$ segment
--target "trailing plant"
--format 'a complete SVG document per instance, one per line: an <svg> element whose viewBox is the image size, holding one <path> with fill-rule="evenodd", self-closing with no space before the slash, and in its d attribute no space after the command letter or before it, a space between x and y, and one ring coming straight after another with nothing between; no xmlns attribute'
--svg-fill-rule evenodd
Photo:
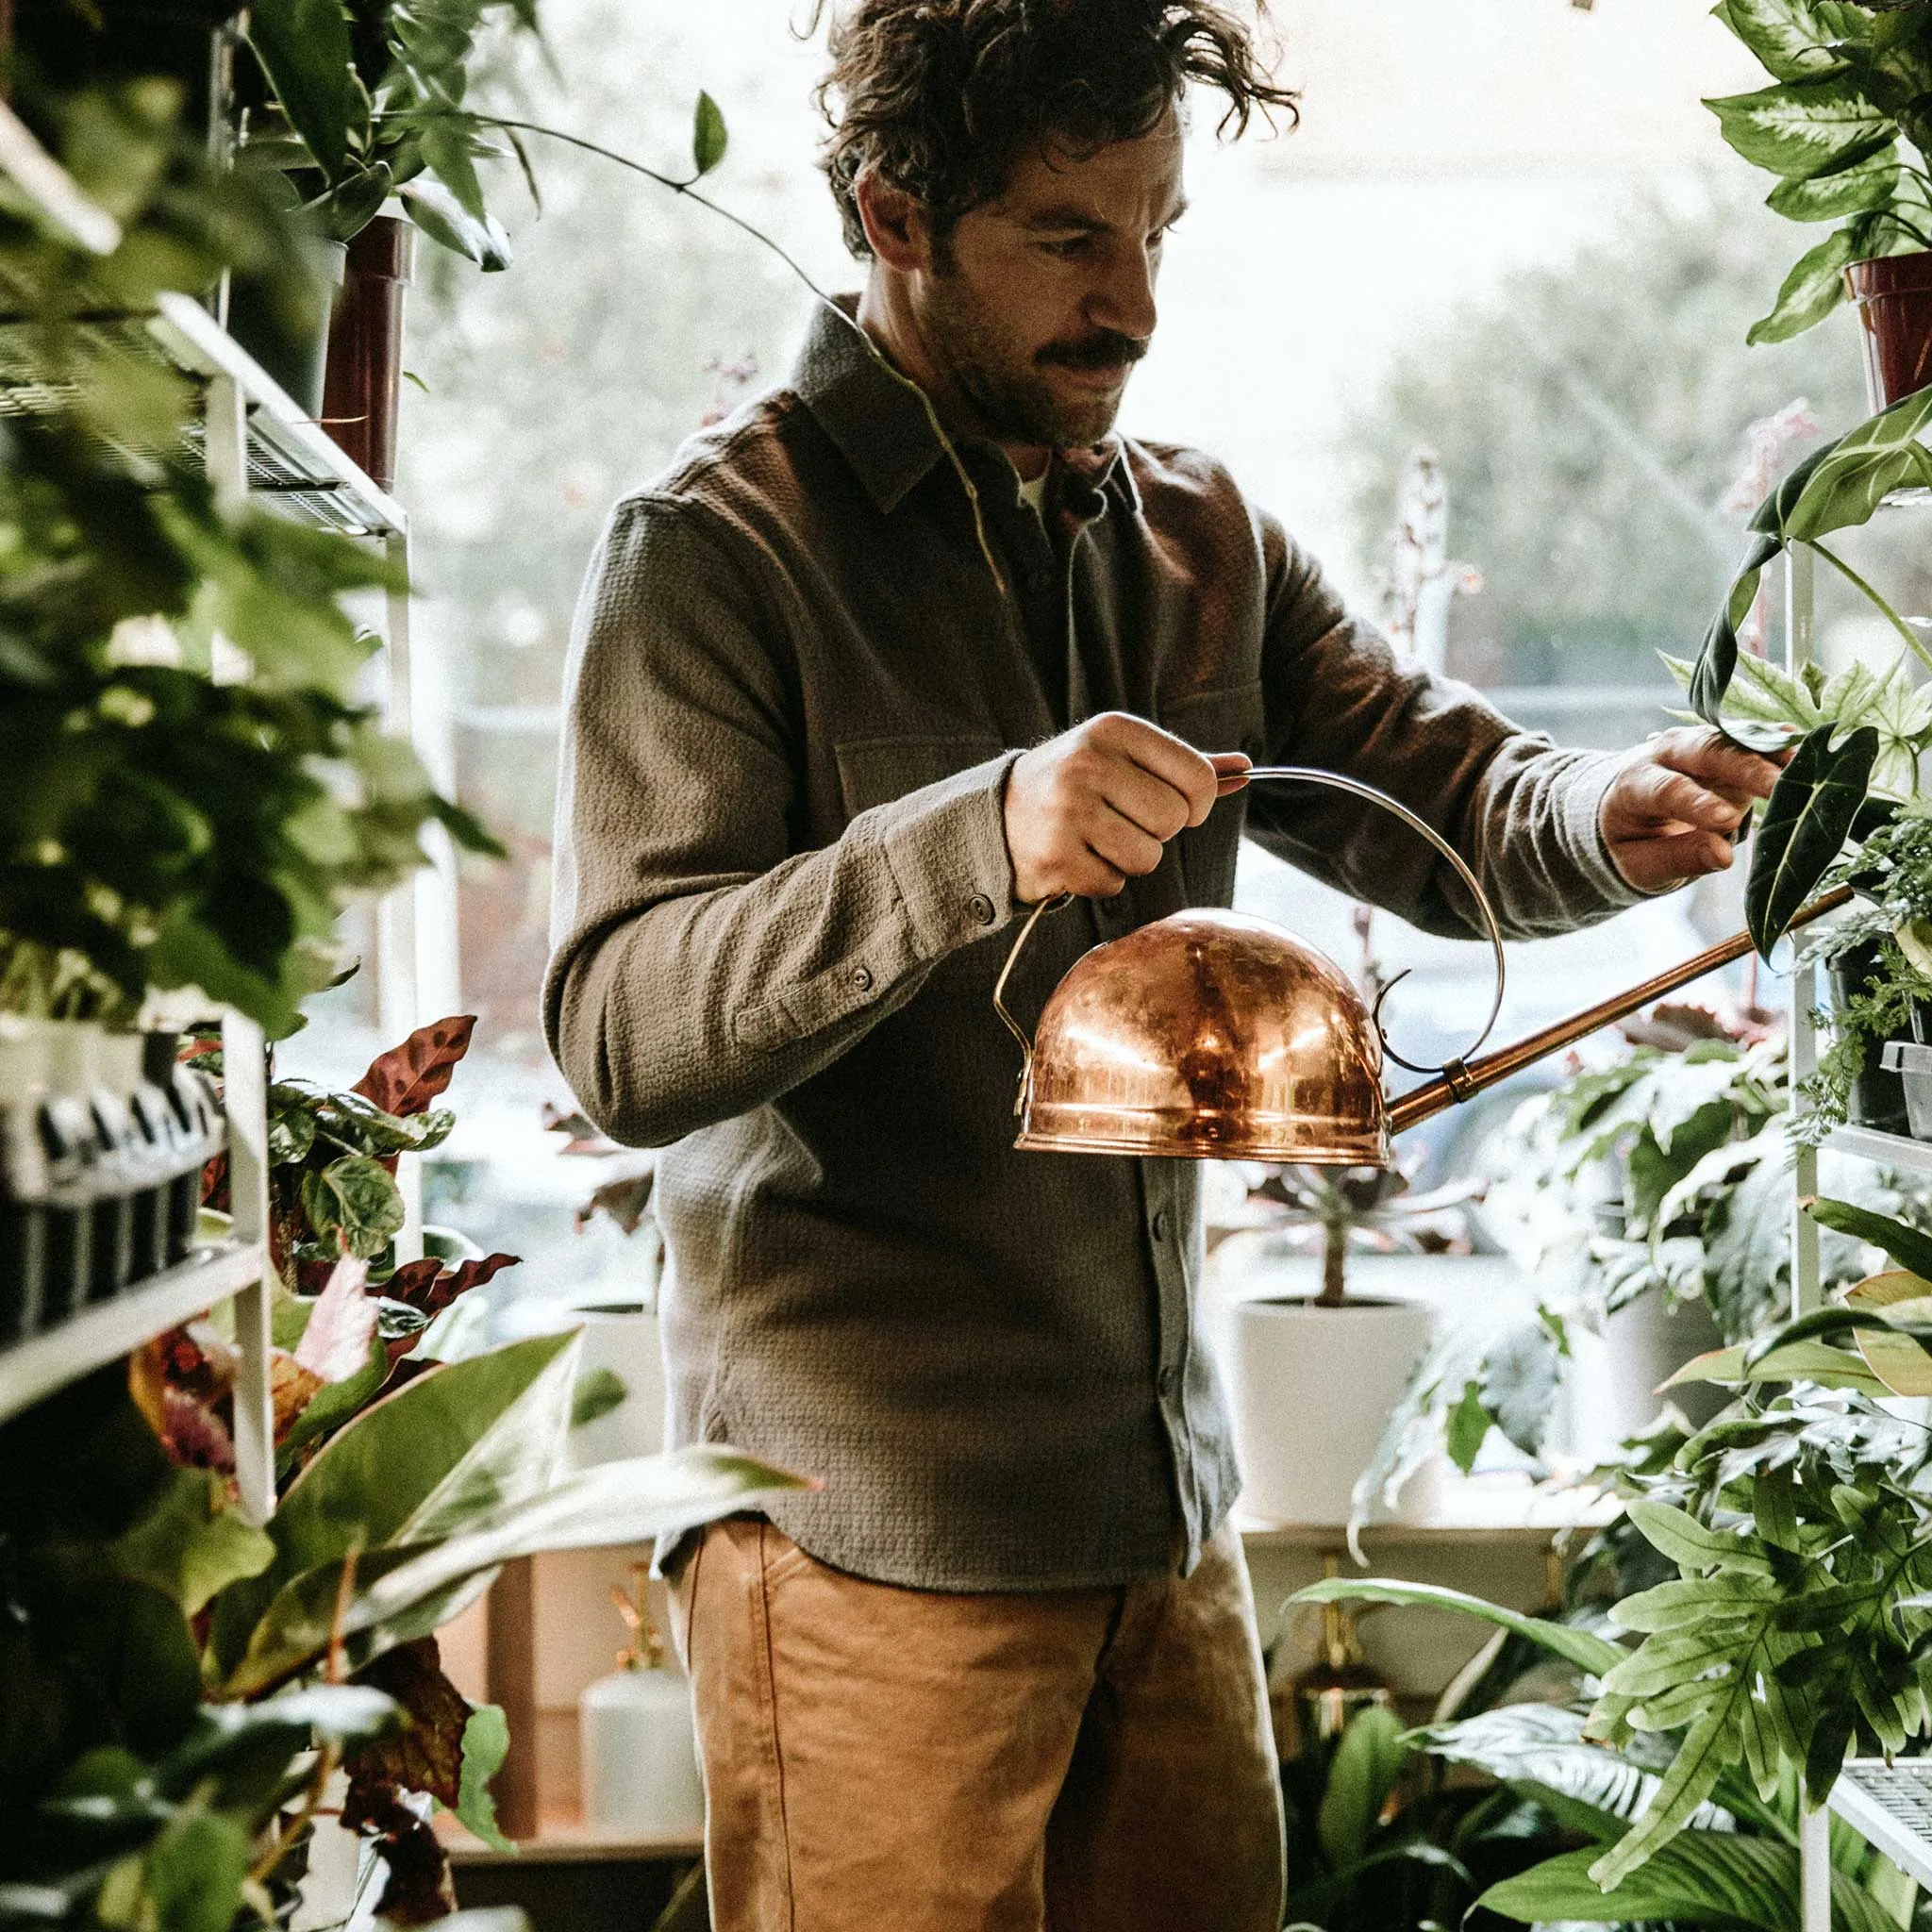
<svg viewBox="0 0 1932 1932"><path fill-rule="evenodd" d="M1849 0L1722 0L1713 12L1763 63L1774 83L1757 92L1705 102L1718 117L1726 142L1747 160L1780 176L1767 206L1797 223L1842 223L1800 258L1785 280L1773 309L1752 326L1751 343L1782 341L1817 324L1844 298L1843 271L1852 261L1932 248L1932 179L1925 161L1932 145L1932 9L1918 0L1849 4Z"/></svg>

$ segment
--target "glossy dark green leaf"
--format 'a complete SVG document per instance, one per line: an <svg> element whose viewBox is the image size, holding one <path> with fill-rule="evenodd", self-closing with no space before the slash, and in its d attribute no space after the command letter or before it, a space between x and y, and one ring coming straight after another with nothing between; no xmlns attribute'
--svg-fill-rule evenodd
<svg viewBox="0 0 1932 1932"><path fill-rule="evenodd" d="M692 134L692 158L695 178L701 178L712 172L723 160L727 150L728 135L724 118L717 104L708 92L700 92L694 109Z"/></svg>
<svg viewBox="0 0 1932 1932"><path fill-rule="evenodd" d="M1864 798L1880 746L1876 730L1866 725L1851 733L1836 748L1830 743L1836 726L1826 724L1804 738L1780 775L1764 808L1754 846L1746 891L1746 921L1755 946L1766 957L1838 858Z"/></svg>
<svg viewBox="0 0 1932 1932"><path fill-rule="evenodd" d="M441 181L421 176L401 183L396 190L413 222L440 245L476 263L485 272L499 272L510 266L513 252L507 235L493 216L474 216Z"/></svg>
<svg viewBox="0 0 1932 1932"><path fill-rule="evenodd" d="M1753 527L1761 529L1760 516L1774 520L1775 533L1787 541L1807 541L1868 522L1887 494L1907 484L1932 484L1932 453L1921 440L1932 425L1932 385L1893 404L1807 458L1754 517Z"/></svg>
<svg viewBox="0 0 1932 1932"><path fill-rule="evenodd" d="M1317 1836L1331 1869L1344 1870L1361 1858L1394 1785L1411 1755L1401 1721L1388 1708L1371 1706L1358 1711L1346 1727L1334 1754L1317 1818Z"/></svg>
<svg viewBox="0 0 1932 1932"><path fill-rule="evenodd" d="M342 1252L366 1260L379 1254L405 1223L405 1204L395 1180L377 1160L363 1155L343 1155L318 1172L305 1173L302 1185L302 1207L319 1241L339 1242Z"/></svg>
<svg viewBox="0 0 1932 1932"><path fill-rule="evenodd" d="M584 1426L613 1411L628 1399L629 1391L622 1377L608 1367L598 1367L579 1377L574 1391L571 1421L573 1428Z"/></svg>
<svg viewBox="0 0 1932 1932"><path fill-rule="evenodd" d="M370 99L357 73L349 19L341 0L254 0L248 13L248 38L290 122L325 175L333 182L344 173L351 154L366 147L370 130Z"/></svg>

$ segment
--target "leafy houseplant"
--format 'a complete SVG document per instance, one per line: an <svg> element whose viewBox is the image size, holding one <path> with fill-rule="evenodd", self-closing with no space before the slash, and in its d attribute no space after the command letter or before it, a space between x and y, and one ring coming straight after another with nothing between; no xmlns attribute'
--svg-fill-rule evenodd
<svg viewBox="0 0 1932 1932"><path fill-rule="evenodd" d="M1845 297L1845 272L1852 264L1911 251L1932 250L1932 180L1925 158L1932 150L1932 9L1918 0L1885 6L1878 0L1721 0L1715 15L1761 60L1774 84L1752 93L1707 101L1729 144L1745 159L1782 177L1767 200L1773 210L1800 223L1841 222L1792 267L1772 309L1749 330L1751 343L1782 341L1815 325Z"/></svg>
<svg viewBox="0 0 1932 1932"><path fill-rule="evenodd" d="M282 218L234 176L212 175L179 125L179 94L162 83L138 82L23 103L92 195L106 229L79 241L56 216L22 201L0 210L0 295L27 326L62 405L50 417L10 425L0 479L0 523L14 534L0 561L0 744L13 779L0 810L0 980L26 1009L85 961L88 994L109 1019L129 1016L153 991L194 986L284 1035L299 1024L298 999L328 979L336 915L354 894L392 886L422 863L420 828L439 821L468 849L493 850L487 833L435 791L408 743L384 735L354 689L370 646L338 601L345 591L388 582L389 568L354 541L221 501L188 456L189 386L111 335L78 327L73 319L103 304L139 312L183 281L194 287L242 259L273 267L291 248ZM217 635L246 656L254 675L245 683L210 676Z"/></svg>

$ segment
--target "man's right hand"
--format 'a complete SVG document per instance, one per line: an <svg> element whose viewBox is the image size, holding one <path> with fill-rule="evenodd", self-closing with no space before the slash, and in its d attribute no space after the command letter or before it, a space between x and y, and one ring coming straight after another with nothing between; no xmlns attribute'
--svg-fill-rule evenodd
<svg viewBox="0 0 1932 1932"><path fill-rule="evenodd" d="M1098 715L1024 754L1010 769L1005 796L1004 822L1018 901L1030 904L1063 893L1102 898L1116 895L1130 877L1156 871L1166 842L1185 827L1201 825L1220 795L1238 787L1250 760L1239 753L1208 757L1144 720L1122 712Z"/></svg>

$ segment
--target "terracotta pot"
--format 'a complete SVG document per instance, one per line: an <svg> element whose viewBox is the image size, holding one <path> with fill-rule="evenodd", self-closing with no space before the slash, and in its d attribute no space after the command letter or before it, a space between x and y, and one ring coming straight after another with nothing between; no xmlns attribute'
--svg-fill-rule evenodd
<svg viewBox="0 0 1932 1932"><path fill-rule="evenodd" d="M349 242L345 276L330 327L322 425L338 444L381 489L390 489L394 481L398 400L402 364L404 293L412 271L414 229L405 219L377 215Z"/></svg>
<svg viewBox="0 0 1932 1932"><path fill-rule="evenodd" d="M1932 252L1922 251L1852 263L1845 270L1847 287L1860 321L1869 394L1874 413L1932 382Z"/></svg>

